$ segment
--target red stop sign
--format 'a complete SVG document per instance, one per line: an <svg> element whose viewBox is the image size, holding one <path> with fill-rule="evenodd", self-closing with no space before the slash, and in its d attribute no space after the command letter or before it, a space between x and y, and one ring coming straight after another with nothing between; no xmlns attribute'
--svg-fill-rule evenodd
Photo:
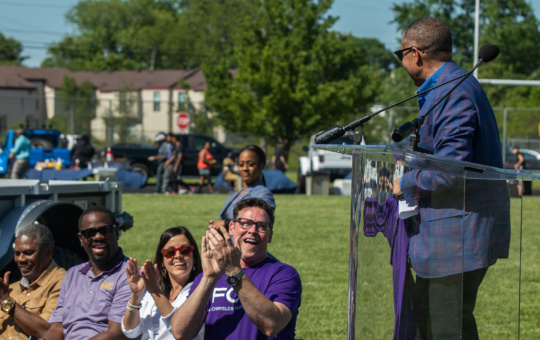
<svg viewBox="0 0 540 340"><path fill-rule="evenodd" d="M177 122L177 126L181 129L186 129L189 127L190 123L190 117L188 113L184 112L180 112L177 117L176 122Z"/></svg>

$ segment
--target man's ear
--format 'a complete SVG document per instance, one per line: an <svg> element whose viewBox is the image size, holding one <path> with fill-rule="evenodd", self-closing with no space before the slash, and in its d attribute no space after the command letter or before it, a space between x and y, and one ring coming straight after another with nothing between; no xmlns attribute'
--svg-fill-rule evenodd
<svg viewBox="0 0 540 340"><path fill-rule="evenodd" d="M80 232L79 234L78 232L78 236L80 243L81 247L83 247L83 237Z"/></svg>
<svg viewBox="0 0 540 340"><path fill-rule="evenodd" d="M414 52L414 60L417 66L423 66L423 64L424 62L422 53L417 49L415 49Z"/></svg>
<svg viewBox="0 0 540 340"><path fill-rule="evenodd" d="M229 235L232 236L233 236L234 230L234 221L231 220L229 223L228 230L229 228Z"/></svg>
<svg viewBox="0 0 540 340"><path fill-rule="evenodd" d="M45 247L45 253L47 257L52 258L54 251L54 250L53 246L49 245Z"/></svg>

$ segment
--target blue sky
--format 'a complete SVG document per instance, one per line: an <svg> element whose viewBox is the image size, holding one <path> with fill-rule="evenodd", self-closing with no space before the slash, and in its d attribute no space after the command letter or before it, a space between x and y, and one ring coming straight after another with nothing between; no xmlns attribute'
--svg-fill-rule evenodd
<svg viewBox="0 0 540 340"><path fill-rule="evenodd" d="M0 0L0 30L5 36L12 37L23 43L24 48L23 55L30 57L25 62L25 66L38 67L46 55L46 45L59 40L66 34L73 32L75 28L67 24L64 15L78 0ZM409 2L413 0L334 0L334 4L329 14L341 17L334 27L335 30L361 37L377 38L392 50L398 49L400 45L397 41L400 37L395 25L389 23L393 18L393 14L390 9L393 3ZM540 18L540 0L527 0L533 7L537 18Z"/></svg>

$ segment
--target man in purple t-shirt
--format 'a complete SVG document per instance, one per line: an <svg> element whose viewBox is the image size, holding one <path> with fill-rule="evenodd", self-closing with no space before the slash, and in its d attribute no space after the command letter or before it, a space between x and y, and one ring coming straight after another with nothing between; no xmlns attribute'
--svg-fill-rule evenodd
<svg viewBox="0 0 540 340"><path fill-rule="evenodd" d="M119 233L114 214L108 209L98 206L93 206L84 211L79 220L79 238L82 246L88 255L90 261L86 263L73 267L67 272L61 287L57 307L48 321L52 325L40 340L50 340L125 339L121 327L121 321L131 295L131 291L128 284L126 273L124 269L127 265L127 260L118 244Z"/></svg>
<svg viewBox="0 0 540 340"><path fill-rule="evenodd" d="M302 289L299 275L293 267L268 257L267 248L272 239L274 218L273 209L264 201L255 197L239 202L234 210L234 219L229 225L229 234L225 227L212 226L202 239L201 253L203 268L203 273L198 276L192 285L189 298L173 316L171 325L173 334L177 339L192 339L201 327L205 323L205 339L294 339L296 322ZM229 235L236 241L234 246Z"/></svg>

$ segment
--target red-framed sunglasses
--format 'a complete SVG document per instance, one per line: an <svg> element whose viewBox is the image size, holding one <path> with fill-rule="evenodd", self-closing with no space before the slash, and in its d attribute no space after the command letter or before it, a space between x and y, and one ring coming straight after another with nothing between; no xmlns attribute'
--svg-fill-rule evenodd
<svg viewBox="0 0 540 340"><path fill-rule="evenodd" d="M194 247L195 246L189 245L183 245L177 248L172 247L163 249L161 251L164 257L169 258L173 257L176 253L178 250L182 256L186 257L192 254Z"/></svg>

